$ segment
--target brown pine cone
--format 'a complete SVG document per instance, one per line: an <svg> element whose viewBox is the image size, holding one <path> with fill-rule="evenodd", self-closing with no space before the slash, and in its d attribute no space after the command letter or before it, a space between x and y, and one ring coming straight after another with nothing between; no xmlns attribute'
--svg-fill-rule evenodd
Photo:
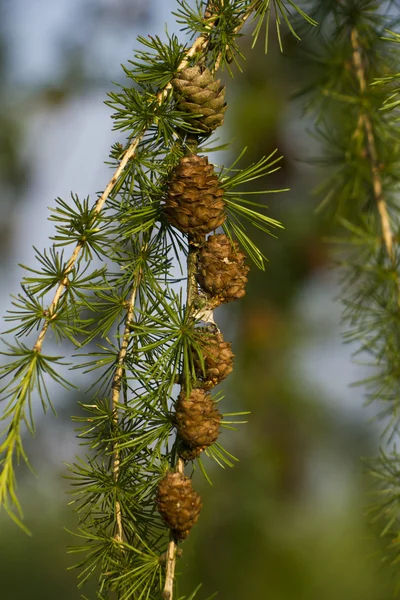
<svg viewBox="0 0 400 600"><path fill-rule="evenodd" d="M158 510L165 521L172 531L176 540L184 540L188 535L190 530L197 521L202 507L201 498L193 488L189 478L178 472L168 472L159 484L156 500Z"/></svg>
<svg viewBox="0 0 400 600"><path fill-rule="evenodd" d="M182 157L172 173L168 188L167 196L164 207L164 211L170 223L181 231L194 237L202 236L214 230L224 222L226 218L225 210L224 191L220 186L218 178L214 171L213 165L208 164L208 158L193 154Z"/></svg>
<svg viewBox="0 0 400 600"><path fill-rule="evenodd" d="M197 280L202 289L212 297L212 302L213 306L217 306L222 303L226 303L241 298L245 295L245 289L249 268L245 263L246 255L240 251L238 242L233 242L233 247L229 238L223 234L210 235L199 254Z"/></svg>
<svg viewBox="0 0 400 600"><path fill-rule="evenodd" d="M209 388L216 386L232 372L234 356L231 349L231 343L225 342L221 333L215 333L203 332L200 338L200 345L202 350L204 365L204 370L203 370L199 356L194 352L194 363L197 377L203 381L204 387Z"/></svg>
<svg viewBox="0 0 400 600"><path fill-rule="evenodd" d="M224 115L228 105L224 102L225 94L225 86L221 85L220 80L215 80L210 70L197 65L185 69L179 72L171 82L174 89L177 100L178 109L183 112L189 115L195 115L197 116L189 121L194 127L206 133L210 133L223 123Z"/></svg>
<svg viewBox="0 0 400 600"><path fill-rule="evenodd" d="M210 395L204 390L200 388L194 388L188 398L183 390L179 395L176 405L175 422L180 439L190 448L207 447L213 444L218 439L221 420L221 415Z"/></svg>

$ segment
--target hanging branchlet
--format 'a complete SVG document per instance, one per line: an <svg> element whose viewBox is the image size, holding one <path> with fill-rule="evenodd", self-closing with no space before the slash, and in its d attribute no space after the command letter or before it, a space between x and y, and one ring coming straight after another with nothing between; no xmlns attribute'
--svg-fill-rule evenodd
<svg viewBox="0 0 400 600"><path fill-rule="evenodd" d="M57 227L51 250L36 253L38 266L27 269L21 290L7 318L19 339L38 330L32 349L20 340L4 352L10 361L0 369L4 384L1 398L9 402L3 416L6 428L1 446L0 502L20 525L22 515L16 494L15 459L26 458L21 439L22 421L34 432L31 404L37 392L45 409L52 404L46 385L49 378L68 388L71 384L58 373L63 357L45 355L42 350L48 330L55 332L58 342L67 338L76 345L77 365L91 381L83 417L77 418L78 438L88 453L69 466L74 505L79 516L78 543L70 551L85 555L77 564L81 586L91 577L98 577L98 598L174 599L176 558L181 554L179 546L200 518L201 500L184 468L194 461L208 479L202 459L203 454L223 466L233 466L234 459L219 442L220 429L241 423L220 412L221 395L210 391L230 374L233 368L233 351L214 323L213 311L216 306L243 297L251 259L261 269L266 259L246 231L249 224L269 234L282 225L267 215L265 204L247 200L246 183L278 170L280 157L274 152L246 168L237 167L244 151L229 169L217 167L208 155L210 134L221 125L228 106L217 71L242 57L237 43L245 24L256 21L256 38L273 5L291 28L289 7L303 14L291 0L220 1L198 2L195 11L184 1L178 2L178 20L194 37L188 45L175 37L139 39L143 46L124 69L130 83L109 94L107 104L113 111L114 129L127 132L126 144L116 143L111 150L110 163L116 171L95 205L74 195L70 204L59 198L50 218ZM74 247L69 259L63 253L70 244ZM107 266L92 268L94 258ZM54 290L53 300L46 304L45 297ZM260 196L278 190L259 190ZM178 262L182 277L175 276Z"/></svg>
<svg viewBox="0 0 400 600"><path fill-rule="evenodd" d="M313 15L323 23L321 34L323 41L315 50L314 62L321 75L312 87L319 91L316 96L308 95L308 108L317 112L318 122L316 133L326 155L315 163L330 166L330 174L317 191L322 197L321 208L326 208L334 218L335 226L341 233L332 240L340 249L344 319L348 329L343 337L356 347L355 355L374 369L361 383L366 390L368 403L376 404L382 421L385 443L391 442L399 429L400 322L399 317L400 296L398 207L396 201L399 188L398 164L400 159L400 147L397 128L383 107L393 100L393 90L375 84L380 73L398 72L398 57L383 38L384 30L390 26L390 2L377 3L368 0L317 3ZM396 540L398 535L398 522L394 515L399 508L398 494L388 476L395 468L396 452L388 458L383 452L381 458L373 462L372 473L381 486L381 500L373 512L386 520L382 531ZM329 115L330 122L324 121L324 115Z"/></svg>

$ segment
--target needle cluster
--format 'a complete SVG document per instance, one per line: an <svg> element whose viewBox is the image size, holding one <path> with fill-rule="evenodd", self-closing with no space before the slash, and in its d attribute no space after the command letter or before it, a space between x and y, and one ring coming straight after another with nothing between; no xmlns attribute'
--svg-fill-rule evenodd
<svg viewBox="0 0 400 600"><path fill-rule="evenodd" d="M399 128L391 111L397 109L396 77L381 74L399 72L399 56L395 46L388 41L386 30L392 28L398 6L393 2L377 2L370 0L343 0L332 2L316 3L311 15L320 21L319 37L306 59L313 62L318 77L307 90L307 109L313 112L317 122L314 135L324 154L313 163L327 168L329 174L316 191L321 199L320 209L325 209L333 219L335 234L331 241L337 245L342 283L343 318L346 325L345 341L352 344L356 359L369 369L364 380L359 382L366 391L367 403L373 403L382 422L383 445L390 448L399 430L400 325L399 315L400 297L399 209L398 205L400 146ZM374 511L383 526L383 533L391 537L389 555L393 554L393 541L398 539L399 525L398 516L400 507L398 485L394 480L399 458L396 452L382 450L379 458L373 461L371 471L379 485L380 492Z"/></svg>

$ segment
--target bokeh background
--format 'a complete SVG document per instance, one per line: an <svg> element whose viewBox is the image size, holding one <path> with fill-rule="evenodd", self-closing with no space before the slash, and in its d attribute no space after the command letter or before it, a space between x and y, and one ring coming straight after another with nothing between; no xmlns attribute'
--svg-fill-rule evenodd
<svg viewBox="0 0 400 600"><path fill-rule="evenodd" d="M237 433L224 434L223 442L240 460L234 469L219 470L210 464L212 487L196 472L196 485L203 498L204 507L200 522L186 543L178 565L180 594L187 594L203 581L199 597L204 600L216 591L218 600L245 600L249 598L283 600L389 600L392 583L390 573L382 566L383 546L366 514L372 488L360 457L375 455L379 442L379 425L372 420L373 410L364 408L362 389L348 386L366 373L350 360L354 348L342 344L338 278L329 246L321 239L330 232L330 221L314 212L318 202L311 189L326 175L303 161L320 150L306 131L314 126L302 113L302 100L292 98L311 74L298 58L299 43L284 34L285 53L280 56L273 34L267 58L260 47L250 52L250 39L242 38L247 59L243 72L227 82L229 109L221 138L232 141L232 152L216 157L226 165L247 145L246 162L252 162L276 148L285 156L281 170L267 181L268 188L291 187L291 192L267 196L271 215L286 225L277 239L258 239L270 261L265 272L251 271L248 293L242 302L219 310L217 318L226 337L234 342L236 369L225 386L224 410L250 410L249 422ZM120 65L132 57L137 35L159 34L179 32L171 13L177 6L172 0L0 0L0 274L0 311L3 315L11 306L10 294L17 293L23 270L16 265L34 265L32 245L44 249L54 228L47 220L49 207L57 195L67 200L72 192L95 199L112 173L105 164L111 144L120 138L112 130L111 111L103 103L114 82L125 81ZM82 376L77 382L83 392L71 393L53 389L58 418L37 411L37 439L25 438L36 476L21 467L19 475L19 490L32 537L27 537L0 512L0 596L14 600L95 598L94 587L76 588L76 572L67 570L76 559L65 551L77 541L66 529L74 530L77 522L69 505L66 463L82 450L76 443L71 415L76 415L87 382Z"/></svg>

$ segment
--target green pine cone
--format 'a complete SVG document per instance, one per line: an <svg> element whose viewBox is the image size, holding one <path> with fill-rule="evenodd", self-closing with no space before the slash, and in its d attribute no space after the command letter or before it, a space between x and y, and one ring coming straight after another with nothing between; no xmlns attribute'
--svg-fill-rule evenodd
<svg viewBox="0 0 400 600"><path fill-rule="evenodd" d="M203 70L199 65L185 69L178 73L177 77L172 80L172 84L177 98L178 109L190 115L196 115L196 117L190 120L191 124L205 133L210 133L223 123L224 116L227 106L225 102L225 86L221 85L220 80L215 80L211 71L207 68Z"/></svg>

